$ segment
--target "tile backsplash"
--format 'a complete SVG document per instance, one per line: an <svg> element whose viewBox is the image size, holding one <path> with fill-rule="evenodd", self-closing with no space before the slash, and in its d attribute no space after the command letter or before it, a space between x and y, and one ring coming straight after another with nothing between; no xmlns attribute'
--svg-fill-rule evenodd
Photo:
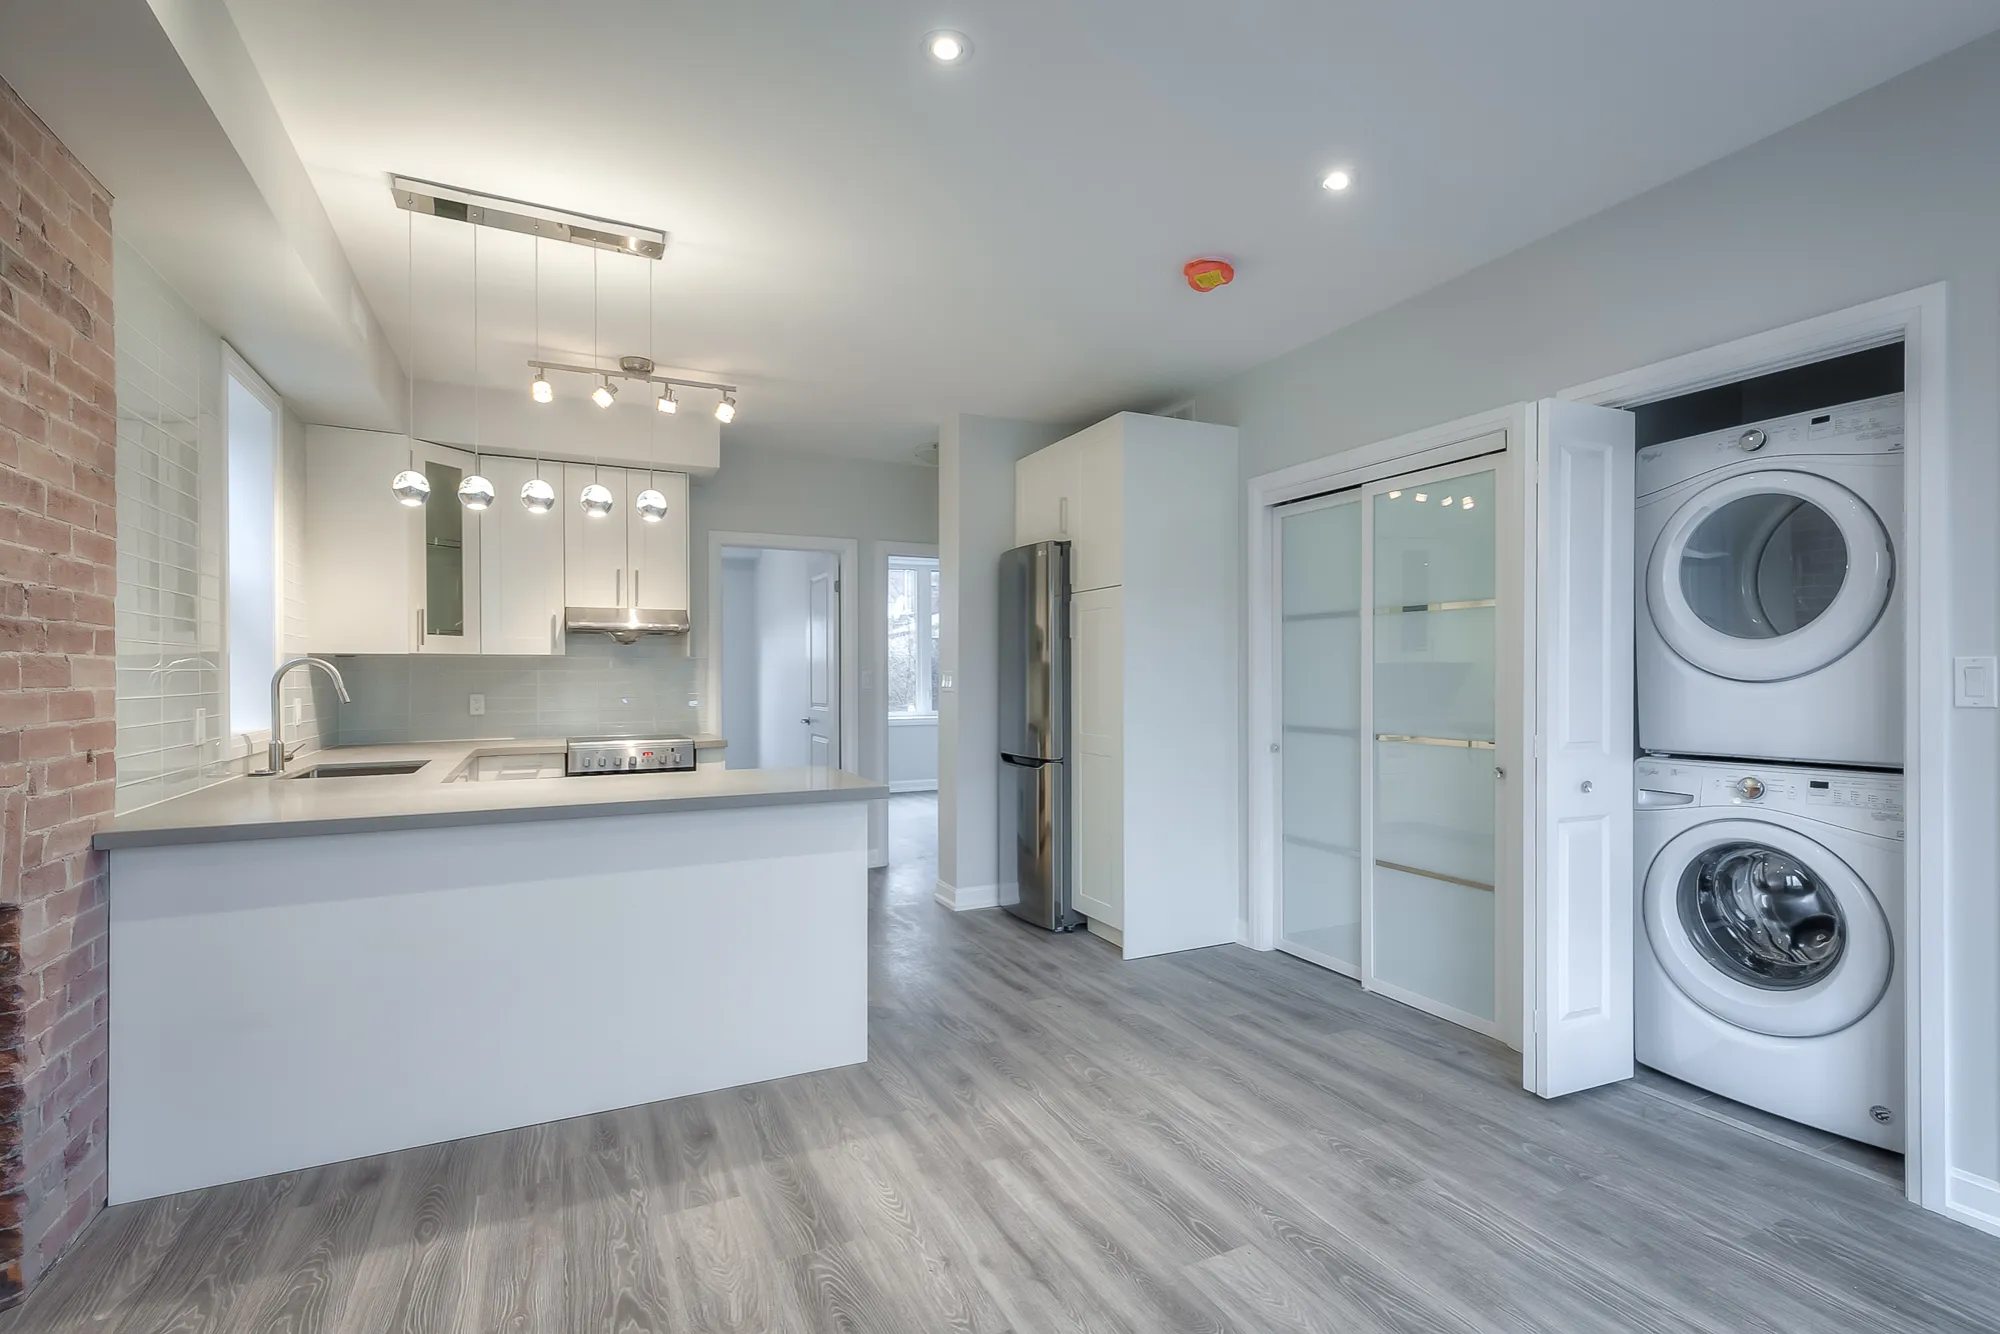
<svg viewBox="0 0 2000 1334"><path fill-rule="evenodd" d="M603 635L569 636L563 657L336 656L352 699L340 704L323 684L317 687L326 744L350 745L486 738L559 738L579 735L656 733L693 734L699 731L705 661L685 655L685 641L655 638L621 646ZM468 699L483 694L485 714L471 715Z"/></svg>

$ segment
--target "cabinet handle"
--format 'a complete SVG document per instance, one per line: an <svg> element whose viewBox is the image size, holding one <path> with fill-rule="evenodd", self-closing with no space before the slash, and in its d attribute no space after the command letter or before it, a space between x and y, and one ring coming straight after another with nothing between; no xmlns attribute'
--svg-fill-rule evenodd
<svg viewBox="0 0 2000 1334"><path fill-rule="evenodd" d="M1067 497L1061 497L1059 501L1059 533L1068 536L1068 524L1069 502Z"/></svg>
<svg viewBox="0 0 2000 1334"><path fill-rule="evenodd" d="M419 651L425 646L426 627L425 608L420 606L416 611Z"/></svg>
<svg viewBox="0 0 2000 1334"><path fill-rule="evenodd" d="M639 572L636 568L631 571L632 591L631 605L635 609L641 605L639 595Z"/></svg>
<svg viewBox="0 0 2000 1334"><path fill-rule="evenodd" d="M620 568L614 572L614 606L624 606L623 583L624 570Z"/></svg>

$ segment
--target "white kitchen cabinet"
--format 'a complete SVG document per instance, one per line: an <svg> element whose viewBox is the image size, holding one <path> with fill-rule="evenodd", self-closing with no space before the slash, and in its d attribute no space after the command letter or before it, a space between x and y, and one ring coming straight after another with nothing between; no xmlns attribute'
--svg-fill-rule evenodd
<svg viewBox="0 0 2000 1334"><path fill-rule="evenodd" d="M480 652L479 527L457 501L457 486L474 467L471 454L394 434L316 426L307 428L306 543L309 648L322 653ZM388 489L391 479L406 468L424 472L433 487L427 504L414 507L400 504Z"/></svg>
<svg viewBox="0 0 2000 1334"><path fill-rule="evenodd" d="M689 482L685 474L566 464L557 507L563 516L566 601L571 606L615 607L638 606L684 611L689 608ZM615 499L611 512L601 516L588 515L578 502L583 488L594 481L608 488ZM668 500L668 514L658 522L645 521L634 507L637 495L650 486L661 491Z"/></svg>
<svg viewBox="0 0 2000 1334"><path fill-rule="evenodd" d="M1016 540L1072 542L1073 780L1077 907L1132 958L1236 940L1240 887L1238 664L1241 595L1236 432L1234 428L1123 413L1018 462Z"/></svg>
<svg viewBox="0 0 2000 1334"><path fill-rule="evenodd" d="M519 504L520 489L537 474L537 466L529 460L487 456L482 462L484 474L495 484L495 504L478 515L481 557L482 653L493 655L561 655L564 651L563 615L565 591L564 524L559 512L535 513Z"/></svg>
<svg viewBox="0 0 2000 1334"><path fill-rule="evenodd" d="M1068 540L1070 536L1070 512L1077 494L1076 452L1052 447L1027 456L1016 464L1016 545L1024 545L1047 540Z"/></svg>

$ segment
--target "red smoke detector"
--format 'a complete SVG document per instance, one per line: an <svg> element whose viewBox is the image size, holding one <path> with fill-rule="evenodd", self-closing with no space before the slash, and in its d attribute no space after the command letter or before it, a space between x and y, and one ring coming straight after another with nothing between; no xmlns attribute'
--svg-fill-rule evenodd
<svg viewBox="0 0 2000 1334"><path fill-rule="evenodd" d="M1189 286L1197 292L1211 292L1230 283L1236 275L1233 266L1225 260L1210 258L1192 260L1184 266L1183 272Z"/></svg>

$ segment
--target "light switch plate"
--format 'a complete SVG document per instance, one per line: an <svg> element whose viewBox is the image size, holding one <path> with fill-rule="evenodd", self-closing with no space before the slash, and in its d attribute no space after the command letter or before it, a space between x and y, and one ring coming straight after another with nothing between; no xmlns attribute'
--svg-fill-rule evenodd
<svg viewBox="0 0 2000 1334"><path fill-rule="evenodd" d="M1954 705L1960 708L2000 708L2000 663L1992 656L1964 656L1953 659Z"/></svg>
<svg viewBox="0 0 2000 1334"><path fill-rule="evenodd" d="M951 690L955 689L954 680L954 673L948 670L940 672L939 689L944 690Z"/></svg>
<svg viewBox="0 0 2000 1334"><path fill-rule="evenodd" d="M486 711L486 703L484 693L474 693L469 695L469 711L471 716L483 716Z"/></svg>

